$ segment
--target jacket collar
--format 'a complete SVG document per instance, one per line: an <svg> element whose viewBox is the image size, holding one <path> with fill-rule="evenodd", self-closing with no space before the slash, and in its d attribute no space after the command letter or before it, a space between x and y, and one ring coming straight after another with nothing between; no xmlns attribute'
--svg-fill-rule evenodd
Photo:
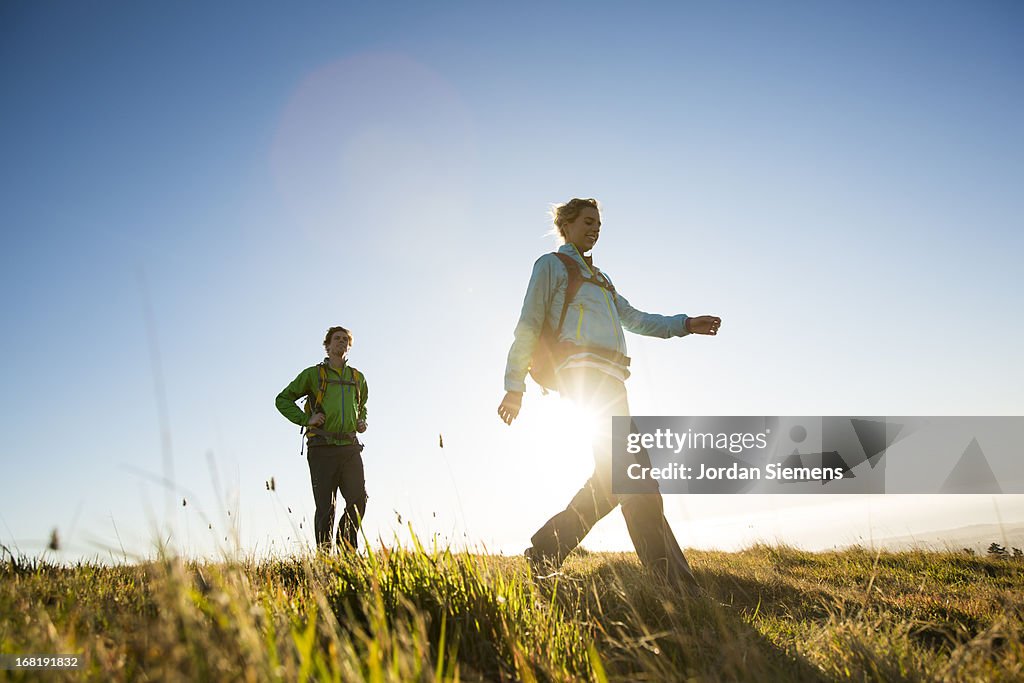
<svg viewBox="0 0 1024 683"><path fill-rule="evenodd" d="M327 369L335 372L343 376L344 371L348 365L347 357L340 368L334 368L330 363L330 357L328 356L323 359L323 364Z"/></svg>
<svg viewBox="0 0 1024 683"><path fill-rule="evenodd" d="M600 272L593 264L593 258L584 256L572 243L566 243L559 247L558 252L566 254L577 260L582 264L585 264L589 269Z"/></svg>

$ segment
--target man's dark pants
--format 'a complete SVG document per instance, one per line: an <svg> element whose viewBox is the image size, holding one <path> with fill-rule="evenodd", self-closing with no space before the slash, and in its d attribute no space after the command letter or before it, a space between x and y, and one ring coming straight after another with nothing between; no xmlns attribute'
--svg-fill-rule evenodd
<svg viewBox="0 0 1024 683"><path fill-rule="evenodd" d="M333 525L336 509L336 498L339 488L345 501L345 509L338 524L337 541L340 548L344 542L353 549L358 546L358 530L365 511L367 499L360 445L339 446L331 445L309 445L307 459L309 465L315 505L314 527L316 542L321 549L331 550Z"/></svg>

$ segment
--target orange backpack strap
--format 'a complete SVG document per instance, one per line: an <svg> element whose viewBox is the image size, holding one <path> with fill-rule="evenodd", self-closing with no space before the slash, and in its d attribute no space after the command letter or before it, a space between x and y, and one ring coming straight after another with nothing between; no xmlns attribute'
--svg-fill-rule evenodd
<svg viewBox="0 0 1024 683"><path fill-rule="evenodd" d="M556 257L561 261L567 270L568 279L562 309L560 314L558 326L554 331L556 340L561 332L567 313L570 302L575 296L583 282L583 278L578 263L569 255L558 252L553 252Z"/></svg>
<svg viewBox="0 0 1024 683"><path fill-rule="evenodd" d="M319 383L313 406L313 413L322 412L323 400L325 394L328 381L327 376L327 363L325 361L318 364Z"/></svg>
<svg viewBox="0 0 1024 683"><path fill-rule="evenodd" d="M353 385L355 390L357 417L358 415L358 407L361 403L361 389L360 385L361 381L361 374L358 370L351 366L349 366Z"/></svg>
<svg viewBox="0 0 1024 683"><path fill-rule="evenodd" d="M318 375L318 382L316 390L307 395L305 408L310 415L322 412L323 400L329 380L328 379L326 361L317 365Z"/></svg>

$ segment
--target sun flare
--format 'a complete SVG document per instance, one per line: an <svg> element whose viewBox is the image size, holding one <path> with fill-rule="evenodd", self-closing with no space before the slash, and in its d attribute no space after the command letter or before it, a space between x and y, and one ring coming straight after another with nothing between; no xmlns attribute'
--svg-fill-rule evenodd
<svg viewBox="0 0 1024 683"><path fill-rule="evenodd" d="M592 442L598 427L595 418L572 402L553 394L535 399L536 403L530 405L529 413L525 411L521 427L523 434L528 434L532 453L531 458L536 458L534 467L539 467L543 473L542 477L531 477L530 487L541 497L552 496L549 505L555 507L564 506L574 486L581 486L593 471Z"/></svg>

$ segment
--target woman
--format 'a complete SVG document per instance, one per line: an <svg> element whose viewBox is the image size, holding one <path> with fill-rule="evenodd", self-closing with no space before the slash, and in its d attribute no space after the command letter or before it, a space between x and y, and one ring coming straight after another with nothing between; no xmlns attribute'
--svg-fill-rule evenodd
<svg viewBox="0 0 1024 683"><path fill-rule="evenodd" d="M593 444L595 467L593 474L568 505L534 533L526 556L537 574L557 569L571 550L577 546L595 523L620 504L631 539L644 566L695 595L700 592L686 559L664 517L663 502L655 480L647 479L644 493L617 495L612 491L612 416L629 416L624 380L630 375L623 328L635 333L663 338L693 334L716 335L722 320L716 316L656 315L635 310L588 255L600 236L601 222L597 200L577 198L555 208L552 221L563 244L556 254L545 254L536 261L506 365L505 394L497 410L502 420L510 425L520 412L527 371L544 324L554 331L557 343L556 378L559 392L593 415L597 426ZM566 306L565 298L572 268L578 267L582 281ZM650 466L648 454L644 451L633 457L643 465Z"/></svg>

